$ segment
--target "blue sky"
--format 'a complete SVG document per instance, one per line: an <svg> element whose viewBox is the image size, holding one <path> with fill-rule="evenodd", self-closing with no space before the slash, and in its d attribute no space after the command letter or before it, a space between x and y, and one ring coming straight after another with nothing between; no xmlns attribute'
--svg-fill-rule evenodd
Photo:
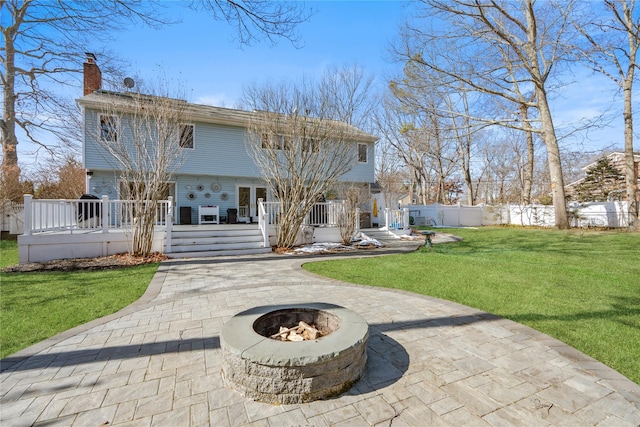
<svg viewBox="0 0 640 427"><path fill-rule="evenodd" d="M297 49L286 40L282 40L274 47L267 42L257 43L251 46L241 46L233 39L234 29L224 21L213 21L210 17L192 12L175 4L168 6L168 15L182 22L156 30L148 28L134 29L116 35L111 48L130 64L131 75L143 78L156 76L159 72L185 89L188 101L227 107L235 107L245 85L255 82L297 80L304 76L317 77L326 67L356 64L375 78L381 89L385 87L387 77L401 71L401 66L388 62L388 46L398 34L398 28L408 10L407 2L389 0L385 1L317 1L308 3L316 12L309 21L300 25L301 47ZM609 80L582 70L572 77L574 83L565 87L552 104L555 122L558 128L599 114L611 106L621 110L621 97L614 102L615 87ZM562 143L576 150L594 150L612 146L620 150L623 146L622 115L604 129L574 135Z"/></svg>
<svg viewBox="0 0 640 427"><path fill-rule="evenodd" d="M232 108L236 106L245 85L267 81L299 80L303 77L317 77L328 67L356 64L374 78L380 90L385 89L389 76L397 76L403 66L388 62L388 47L399 34L399 27L410 10L410 3L398 0L358 1L310 1L306 3L316 12L309 21L298 26L301 47L295 48L288 40L281 40L274 47L267 41L243 47L234 39L234 28L225 22L214 20L202 13L195 13L175 2L165 1L167 16L181 23L157 29L138 27L112 34L113 39L107 48L115 52L127 65L127 75L154 83L161 81L175 82L178 88L176 94L185 94L188 101ZM617 111L614 121L603 129L577 133L561 141L561 145L573 151L593 151L608 147L623 150L622 98L613 96L617 90L611 81L601 76L594 76L584 70L577 70L570 78L573 83L565 86L552 102L555 126L559 129L587 118L593 118L612 107ZM25 142L18 145L21 163L30 161L34 146ZM82 88L79 82L77 88L63 88L62 92L73 97L80 97ZM636 106L640 97L640 85L636 84L634 92ZM636 136L640 130L639 115L636 110Z"/></svg>
<svg viewBox="0 0 640 427"><path fill-rule="evenodd" d="M307 3L317 12L299 27L301 48L296 48L287 40L280 40L276 46L271 46L267 41L249 46L241 46L233 39L234 29L225 22L217 21L179 7L171 7L172 17L180 19L181 23L156 30L147 28L118 34L111 48L130 63L131 72L140 76L153 75L160 69L170 78L174 78L186 87L190 101L221 106L234 107L244 85L267 80L299 79L303 76L317 77L326 67L356 64L381 81L393 66L384 60L388 45L396 34L405 9L403 1L323 1Z"/></svg>

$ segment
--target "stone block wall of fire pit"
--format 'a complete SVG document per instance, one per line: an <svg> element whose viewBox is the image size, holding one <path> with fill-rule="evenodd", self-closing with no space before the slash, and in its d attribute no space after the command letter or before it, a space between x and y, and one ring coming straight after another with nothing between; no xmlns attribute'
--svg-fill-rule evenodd
<svg viewBox="0 0 640 427"><path fill-rule="evenodd" d="M347 390L360 379L366 365L366 348L368 337L368 325L361 316L345 308L333 304L317 303L257 307L240 313L230 319L223 327L221 335L221 345L223 353L223 373L227 384L247 398L273 404L291 404L308 402L337 395ZM261 324L273 322L273 318L282 318L287 311L304 316L304 322L317 320L331 326L331 333L315 340L296 342L285 342L260 335ZM269 327L264 333L268 334L273 329Z"/></svg>

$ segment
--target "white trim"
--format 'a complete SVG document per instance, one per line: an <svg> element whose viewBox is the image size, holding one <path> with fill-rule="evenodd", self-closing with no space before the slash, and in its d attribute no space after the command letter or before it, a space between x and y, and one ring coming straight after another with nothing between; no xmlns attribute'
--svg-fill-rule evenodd
<svg viewBox="0 0 640 427"><path fill-rule="evenodd" d="M238 210L238 222L249 222L253 220L257 221L258 213L258 205L256 193L256 189L260 188L264 188L266 192L266 197L265 202L270 200L269 190L268 186L264 184L246 183L236 183L235 201L235 205ZM241 216L240 197L240 193L239 189L244 187L250 189L250 202L248 216Z"/></svg>

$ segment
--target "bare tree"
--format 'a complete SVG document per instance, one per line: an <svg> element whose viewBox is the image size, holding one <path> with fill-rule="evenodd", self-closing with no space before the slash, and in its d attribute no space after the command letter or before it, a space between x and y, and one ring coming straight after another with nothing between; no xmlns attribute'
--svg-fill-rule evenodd
<svg viewBox="0 0 640 427"><path fill-rule="evenodd" d="M604 0L605 13L594 8L589 8L591 15L587 17L587 22L574 21L576 27L587 41L587 46L577 51L585 62L594 70L608 77L622 90L624 109L623 113L624 127L625 177L628 206L629 228L640 231L638 177L634 166L633 127L633 104L632 100L635 72L639 65L637 61L637 54L640 47L640 18L637 13L635 0Z"/></svg>
<svg viewBox="0 0 640 427"><path fill-rule="evenodd" d="M478 133L482 128L481 124L477 123L472 117L471 108L471 94L464 86L459 88L456 94L449 93L446 97L447 113L450 120L449 129L450 136L457 144L456 157L460 167L466 189L467 205L474 205L476 198L476 194L473 183L471 164L474 150L479 139Z"/></svg>
<svg viewBox="0 0 640 427"><path fill-rule="evenodd" d="M383 138L377 145L376 162L376 181L381 188L381 192L383 196L384 206L381 208L392 208L401 195L408 188L405 184L407 174L403 164L394 147Z"/></svg>
<svg viewBox="0 0 640 427"><path fill-rule="evenodd" d="M305 218L316 202L333 187L358 163L357 141L373 143L376 139L354 127L334 119L335 107L333 98L321 96L325 92L306 80L297 85L287 84L246 87L244 93L244 103L256 111L250 124L247 141L248 150L262 174L268 187L281 203L276 243L279 248L290 248L294 245Z"/></svg>
<svg viewBox="0 0 640 427"><path fill-rule="evenodd" d="M574 1L537 3L533 0L522 0L518 2L491 0L482 2L478 0L454 0L448 1L424 0L428 8L426 14L444 20L440 23L441 32L408 24L404 30L402 46L396 49L396 53L407 60L447 76L452 83L461 82L479 92L506 99L520 106L523 99L513 90L514 86L530 85L535 96L528 106L538 109L540 126L534 130L541 134L546 147L554 203L556 227L563 229L570 227L567 216L559 146L547 95L553 70L571 53L568 41L569 19L574 5ZM434 55L424 55L429 51L431 43L440 37L448 40L448 49L439 51L437 55L447 59L439 59Z"/></svg>
<svg viewBox="0 0 640 427"><path fill-rule="evenodd" d="M148 95L140 93L117 93L100 91L82 99L82 103L85 107L100 108L100 113L92 116L94 120L100 120L92 128L99 129L98 133L90 136L103 149L106 158L119 173L121 199L129 201L123 208L125 220L131 221L131 253L135 255L147 255L151 253L154 233L154 227L160 199L166 198L167 184L173 173L183 162L183 147L193 143L193 125L184 123L188 114L186 101L159 95ZM168 93L164 88L163 95Z"/></svg>
<svg viewBox="0 0 640 427"><path fill-rule="evenodd" d="M351 183L337 183L334 187L335 193L339 199L344 201L345 213L338 218L338 225L341 237L341 242L344 246L352 243L352 240L357 231L357 224L358 220L356 216L368 204L371 199L371 193L369 183Z"/></svg>
<svg viewBox="0 0 640 427"><path fill-rule="evenodd" d="M385 100L383 111L377 120L379 131L384 137L397 151L410 172L411 191L415 192L420 203L425 204L434 201L440 203L446 203L446 182L450 181L459 158L457 141L451 138L450 118L440 112L445 109L446 97L432 86L409 87L392 81L390 85L390 94Z"/></svg>
<svg viewBox="0 0 640 427"><path fill-rule="evenodd" d="M133 23L160 27L173 22L162 15L163 2L158 0L137 1L129 0L53 1L45 0L1 0L0 4L1 24L4 45L1 54L0 78L3 88L3 116L0 122L3 154L2 163L3 182L18 189L20 172L17 147L19 130L24 134L23 142L28 141L52 154L59 153L59 146L52 142L57 138L64 143L67 136L66 122L58 117L65 100L58 92L60 85L75 84L74 77L81 72L78 61L89 48L103 59L102 71L109 74L107 56L97 45L107 45L113 33ZM235 26L240 43L245 44L266 38L272 42L283 37L295 42L299 39L294 28L310 16L305 5L297 2L272 2L265 0L239 1L235 0L194 0L184 6L208 13L215 19L224 20Z"/></svg>
<svg viewBox="0 0 640 427"><path fill-rule="evenodd" d="M84 193L85 189L86 172L80 161L71 156L64 159L53 159L49 162L41 165L32 174L31 179L35 186L35 190L34 197L44 199L76 199Z"/></svg>
<svg viewBox="0 0 640 427"><path fill-rule="evenodd" d="M370 116L378 104L378 100L373 94L373 77L366 75L363 69L354 64L339 67L335 66L330 67L323 73L319 86L320 95L322 99L332 100L331 106L334 110L331 115L335 119L360 128L368 125Z"/></svg>

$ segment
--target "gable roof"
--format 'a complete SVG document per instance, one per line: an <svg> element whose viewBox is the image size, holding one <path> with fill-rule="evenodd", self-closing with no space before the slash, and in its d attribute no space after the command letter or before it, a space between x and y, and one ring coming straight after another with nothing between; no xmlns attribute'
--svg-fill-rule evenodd
<svg viewBox="0 0 640 427"><path fill-rule="evenodd" d="M260 112L226 108L207 105L190 103L184 100L172 98L164 98L170 105L174 105L184 111L186 120L231 126L248 127L252 121L258 120ZM134 108L133 94L102 90L98 90L90 94L76 100L79 105L85 108L99 110L104 109L106 105L111 105L125 112ZM356 141L363 142L376 142L379 138L345 122L330 121L338 125ZM151 95L135 94L139 96L150 100L161 97ZM309 120L315 120L311 116Z"/></svg>
<svg viewBox="0 0 640 427"><path fill-rule="evenodd" d="M624 161L625 157L625 153L616 151L609 154L605 157L615 162ZM581 168L582 170L586 172L590 169L595 166L602 157L599 158L599 159ZM634 153L634 162L640 162L640 153Z"/></svg>

